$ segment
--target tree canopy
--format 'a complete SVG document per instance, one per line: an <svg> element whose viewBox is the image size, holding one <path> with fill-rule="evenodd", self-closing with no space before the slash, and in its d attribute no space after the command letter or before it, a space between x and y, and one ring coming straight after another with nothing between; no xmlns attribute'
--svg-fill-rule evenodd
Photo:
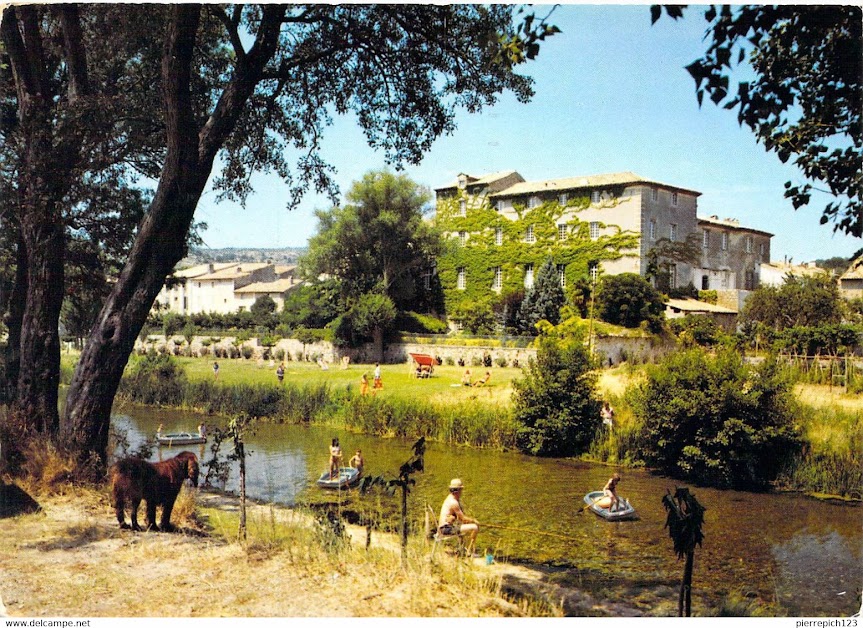
<svg viewBox="0 0 863 628"><path fill-rule="evenodd" d="M748 298L741 313L741 323L745 325L760 324L777 331L799 326L814 326L841 323L844 303L834 279L826 275L820 276L787 276L782 286L760 286Z"/></svg>
<svg viewBox="0 0 863 628"><path fill-rule="evenodd" d="M384 171L366 173L361 181L356 182L347 194L347 204L316 212L319 223L317 233L309 241L309 251L302 261L304 273L309 276L330 275L340 280L344 297L352 300L375 290L388 295L398 307L405 308L414 300L421 273L430 271L441 246L439 233L424 218L430 193L406 176Z"/></svg>
<svg viewBox="0 0 863 628"><path fill-rule="evenodd" d="M706 94L715 104L730 110L737 110L739 123L747 125L768 151L775 152L783 163L791 159L809 181L802 184L787 181L785 195L797 209L810 203L813 191L823 191L835 197L823 209L821 223L834 222L834 229L863 238L863 206L860 195L863 188L863 20L863 8L852 5L779 5L708 6L705 10L707 51L686 68L695 81L699 105ZM753 76L751 80L740 80L736 86L730 85L734 69L745 65ZM683 7L670 5L664 8L675 20L683 15ZM651 9L653 23L661 17L662 6L654 5Z"/></svg>
<svg viewBox="0 0 863 628"><path fill-rule="evenodd" d="M634 273L622 273L618 275L607 276L602 279L597 296L597 305L600 318L606 322L631 328L637 327L645 321L651 329L655 330L662 325L664 307L660 293L645 279Z"/></svg>
<svg viewBox="0 0 863 628"><path fill-rule="evenodd" d="M321 153L321 140L334 115L353 113L369 142L393 164L416 163L439 135L453 130L456 110L479 111L507 91L523 102L532 96L531 79L515 72L519 64L536 56L541 41L558 30L530 14L519 19L512 5L128 5L110 12L103 5L12 5L3 11L2 38L11 71L0 83L3 116L14 111L16 123L4 139L20 147L13 162L16 210L20 232L19 263L24 265L26 302L20 330L14 330L22 366L30 371L18 377L17 402L36 431L61 432L64 442L86 459L92 452L104 459L112 401L135 340L167 275L184 255L196 207L218 160L224 167L213 182L222 195L243 201L251 190L250 176L257 171L274 171L286 181L288 206L294 206L309 187L336 196L332 170ZM89 167L92 155L103 156L107 184L117 186L143 172L158 182L124 264L96 319L70 385L63 419L58 426L56 395L59 373L57 327L63 296L63 212L73 185ZM116 64L101 64L104 57L118 60ZM142 142L129 142L139 132ZM135 168L113 167L127 162Z"/></svg>
<svg viewBox="0 0 863 628"><path fill-rule="evenodd" d="M566 300L557 270L551 259L548 259L539 270L533 286L527 291L519 308L517 320L518 330L522 333L537 334L536 324L542 320L548 321L552 326L560 322L560 311Z"/></svg>

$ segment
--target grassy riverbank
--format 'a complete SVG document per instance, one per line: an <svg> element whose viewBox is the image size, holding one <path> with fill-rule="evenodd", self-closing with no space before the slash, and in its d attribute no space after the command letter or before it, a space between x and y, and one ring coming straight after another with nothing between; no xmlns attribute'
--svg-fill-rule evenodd
<svg viewBox="0 0 863 628"><path fill-rule="evenodd" d="M584 569L564 569L540 565L496 563L489 565L482 559L461 559L439 550L431 561L431 548L421 535L411 535L404 562L396 535L374 532L367 550L364 528L348 525L341 541L308 510L283 508L269 504L248 504L248 539L238 541L238 499L229 496L183 489L172 520L180 527L178 534L138 533L118 529L105 487L85 487L53 482L36 486L23 482L43 510L6 520L0 530L0 595L10 616L133 617L426 617L581 616L606 617L675 616L677 578L637 582ZM783 615L782 610L734 594L716 604L709 602L705 591L693 591L694 615L748 614Z"/></svg>
<svg viewBox="0 0 863 628"><path fill-rule="evenodd" d="M372 365L356 365L324 371L314 364L289 362L284 384L279 385L270 366L247 360L222 360L218 381L214 378L211 359L176 358L185 376L170 386L153 380L124 382L120 394L139 403L174 406L223 415L243 413L291 423L310 422L379 436L428 437L436 441L480 447L513 448L518 427L511 413L512 382L522 371L511 368L471 369L474 380L480 371L491 370L491 383L482 387L461 387L462 367L438 366L432 379L415 379L406 365L382 365L384 388L375 395L360 396L359 379L364 372L371 381ZM805 446L778 478L777 488L860 498L863 491L863 455L855 445L863 440L863 399L824 385L797 385L794 392L799 403L796 424ZM615 429L598 431L583 459L623 466L640 466L638 447L642 425L627 403L626 391L644 374L641 368L624 365L601 371L598 383L600 395L615 407ZM134 360L128 372L134 372Z"/></svg>

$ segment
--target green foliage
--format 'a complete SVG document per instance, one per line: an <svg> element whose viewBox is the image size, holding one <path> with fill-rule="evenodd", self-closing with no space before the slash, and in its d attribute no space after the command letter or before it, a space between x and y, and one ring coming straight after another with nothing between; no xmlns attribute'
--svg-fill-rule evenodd
<svg viewBox="0 0 863 628"><path fill-rule="evenodd" d="M700 290L697 295L697 299L703 302L713 304L717 304L718 300L718 294L716 290Z"/></svg>
<svg viewBox="0 0 863 628"><path fill-rule="evenodd" d="M690 348L695 345L706 347L714 346L720 342L722 331L712 317L701 315L687 315L682 318L670 319L668 325L672 333L676 335L684 348Z"/></svg>
<svg viewBox="0 0 863 628"><path fill-rule="evenodd" d="M517 442L521 450L534 455L551 456L570 456L585 450L600 423L600 402L596 395L596 375L593 362L583 344L577 341L563 342L545 337L540 340L536 359L531 361L525 370L525 377L513 381L514 417L520 425Z"/></svg>
<svg viewBox="0 0 863 628"><path fill-rule="evenodd" d="M566 301L555 267L549 257L539 270L534 285L527 292L518 310L517 323L517 328L519 332L537 335L536 324L543 319L553 325L560 323L561 315L560 311Z"/></svg>
<svg viewBox="0 0 863 628"><path fill-rule="evenodd" d="M647 380L628 391L628 399L636 415L643 423L640 448L641 458L650 466L670 475L707 485L748 489L765 487L777 476L785 459L798 448L799 442L793 426L793 398L787 381L779 375L776 361L768 360L757 367L746 366L739 354L723 348L713 357L699 348L668 355L659 365L647 367Z"/></svg>
<svg viewBox="0 0 863 628"><path fill-rule="evenodd" d="M646 280L636 273L622 273L617 275L603 277L599 287L596 299L596 305L599 318L609 323L631 328L638 327L643 321L653 332L661 329L664 318L664 306L659 292Z"/></svg>
<svg viewBox="0 0 863 628"><path fill-rule="evenodd" d="M250 308L250 312L255 320L255 324L267 326L271 328L274 327L273 317L277 309L277 305L270 295L262 295L257 298Z"/></svg>
<svg viewBox="0 0 863 628"><path fill-rule="evenodd" d="M628 250L638 246L638 234L620 231L591 240L588 223L577 219L578 212L590 206L590 198L586 196L568 198L565 206L560 205L557 198L544 199L538 207L528 209L523 205L515 204L516 219L505 218L493 208L487 198L467 195L460 189L453 196L438 195L435 221L442 232L454 235L464 230L468 236L463 246L454 238L448 239L437 264L438 274L444 291L447 313L455 312L463 302L495 301L524 290L526 264L532 264L537 270L550 256L554 263L564 265L566 286L575 286L579 279L588 277L590 264L619 259ZM502 270L502 283L499 298L492 290L496 266ZM466 281L464 290L457 288L458 269L464 269ZM563 241L558 238L558 224L567 224L567 238ZM535 242L525 242L525 236L528 226L533 226ZM466 216L460 216L459 202L466 201ZM501 244L496 244L496 228L501 229Z"/></svg>
<svg viewBox="0 0 863 628"><path fill-rule="evenodd" d="M759 286L747 299L740 316L741 325L751 329L753 325L759 323L776 331L796 326L818 326L826 324L836 324L841 322L844 304L836 282L828 276L809 276L799 277L788 275L781 287L767 286Z"/></svg>
<svg viewBox="0 0 863 628"><path fill-rule="evenodd" d="M781 352L812 356L820 354L837 355L851 355L860 347L863 336L863 328L859 326L835 324L825 324L813 327L796 326L784 329L780 332L772 335L772 346Z"/></svg>
<svg viewBox="0 0 863 628"><path fill-rule="evenodd" d="M396 319L397 311L393 301L386 295L370 293L361 296L351 311L351 318L354 329L359 337L370 338L375 334L383 334L390 330Z"/></svg>
<svg viewBox="0 0 863 628"><path fill-rule="evenodd" d="M340 298L340 282L332 278L324 281L316 281L291 290L286 297L280 317L283 322L292 328L301 327L322 328L336 318L343 310Z"/></svg>
<svg viewBox="0 0 863 628"><path fill-rule="evenodd" d="M497 326L497 322L491 300L487 298L475 302L471 301L463 301L459 303L454 311L450 314L450 318L456 323L460 325L465 332L474 335L483 336L493 334Z"/></svg>
<svg viewBox="0 0 863 628"><path fill-rule="evenodd" d="M705 54L686 68L694 79L699 105L707 94L715 104L738 112L738 123L747 125L768 151L775 152L784 164L790 157L807 179L828 190L834 200L824 207L821 223L835 222L834 229L859 237L863 236L863 208L859 195L863 185L863 133L861 85L863 74L863 13L858 5L777 5L710 6L705 11L708 47ZM785 194L797 209L810 203L813 184L798 185L788 181ZM735 70L744 72L746 78L737 83L736 89L728 85ZM682 15L681 7L667 6L667 12L676 19ZM657 5L652 8L653 22L660 18L662 9Z"/></svg>
<svg viewBox="0 0 863 628"><path fill-rule="evenodd" d="M446 322L432 316L413 312L399 312L396 318L395 325L399 331L408 333L425 334L445 334L449 330Z"/></svg>
<svg viewBox="0 0 863 628"><path fill-rule="evenodd" d="M314 277L326 273L340 280L343 299L353 299L374 291L387 295L400 307L408 307L418 291L416 282L421 272L431 268L440 248L440 236L432 224L424 220L425 207L430 199L430 193L404 175L395 175L385 170L366 173L361 181L354 183L347 196L348 204L316 213L319 222L317 232L309 241L309 251L301 261L305 275Z"/></svg>

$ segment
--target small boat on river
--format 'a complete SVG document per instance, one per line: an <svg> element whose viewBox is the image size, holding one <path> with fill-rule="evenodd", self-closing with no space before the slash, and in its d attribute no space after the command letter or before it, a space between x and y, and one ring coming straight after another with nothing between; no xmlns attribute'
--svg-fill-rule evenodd
<svg viewBox="0 0 863 628"><path fill-rule="evenodd" d="M349 467L340 467L338 477L332 478L329 469L323 472L317 481L317 485L322 488L329 489L333 489L346 488L354 485L359 481L361 474L357 468Z"/></svg>
<svg viewBox="0 0 863 628"><path fill-rule="evenodd" d="M165 434L157 433L156 440L159 445L168 447L175 446L180 446L198 444L205 444L208 438L198 433L186 432L180 433L171 433Z"/></svg>
<svg viewBox="0 0 863 628"><path fill-rule="evenodd" d="M609 510L611 503L611 498L605 496L603 491L594 491L584 495L584 502L588 505L589 509L599 516L610 521L616 521L627 520L636 518L636 512L628 500L620 497L618 508L613 511Z"/></svg>

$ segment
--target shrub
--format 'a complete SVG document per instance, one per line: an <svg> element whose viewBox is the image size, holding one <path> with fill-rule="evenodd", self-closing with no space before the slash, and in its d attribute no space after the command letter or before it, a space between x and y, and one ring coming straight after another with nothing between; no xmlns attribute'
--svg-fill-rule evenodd
<svg viewBox="0 0 863 628"><path fill-rule="evenodd" d="M507 362L506 358L502 356L495 357L494 364L497 366L502 368L507 366Z"/></svg>
<svg viewBox="0 0 863 628"><path fill-rule="evenodd" d="M525 378L513 380L513 402L515 419L520 424L517 440L518 447L524 452L545 456L568 456L584 451L600 423L600 402L596 396L596 373L592 370L594 365L585 347L577 341L561 342L542 336L535 360L531 360L525 371Z"/></svg>
<svg viewBox="0 0 863 628"><path fill-rule="evenodd" d="M631 328L639 327L643 321L653 331L657 331L661 328L664 317L664 307L660 293L646 280L636 273L624 273L604 278L597 295L597 301L599 316L605 322Z"/></svg>
<svg viewBox="0 0 863 628"><path fill-rule="evenodd" d="M643 425L639 447L640 456L648 464L667 474L702 484L745 489L766 487L778 474L785 459L799 449L799 440L793 427L793 398L787 381L780 377L776 362L771 359L754 368L746 365L738 353L722 348L714 358L699 348L672 354L657 365L647 369L647 380L630 390L629 401Z"/></svg>
<svg viewBox="0 0 863 628"><path fill-rule="evenodd" d="M721 334L720 328L712 318L702 315L687 315L682 318L669 320L669 326L671 330L680 340L682 345L686 348L696 345L703 346L711 346L715 345L719 342Z"/></svg>
<svg viewBox="0 0 863 628"><path fill-rule="evenodd" d="M274 355L275 359L280 362L284 360L285 358L286 352L283 348L279 348L275 350Z"/></svg>
<svg viewBox="0 0 863 628"><path fill-rule="evenodd" d="M241 354L244 359L249 359L253 356L254 352L253 348L249 346L245 345L240 349Z"/></svg>
<svg viewBox="0 0 863 628"><path fill-rule="evenodd" d="M445 334L449 331L446 322L434 317L430 315L413 312L399 312L397 316L395 325L398 330L403 332L421 334Z"/></svg>
<svg viewBox="0 0 863 628"><path fill-rule="evenodd" d="M451 356L447 356L444 358L444 362L447 366L451 366L455 365L455 361L453 357Z"/></svg>

